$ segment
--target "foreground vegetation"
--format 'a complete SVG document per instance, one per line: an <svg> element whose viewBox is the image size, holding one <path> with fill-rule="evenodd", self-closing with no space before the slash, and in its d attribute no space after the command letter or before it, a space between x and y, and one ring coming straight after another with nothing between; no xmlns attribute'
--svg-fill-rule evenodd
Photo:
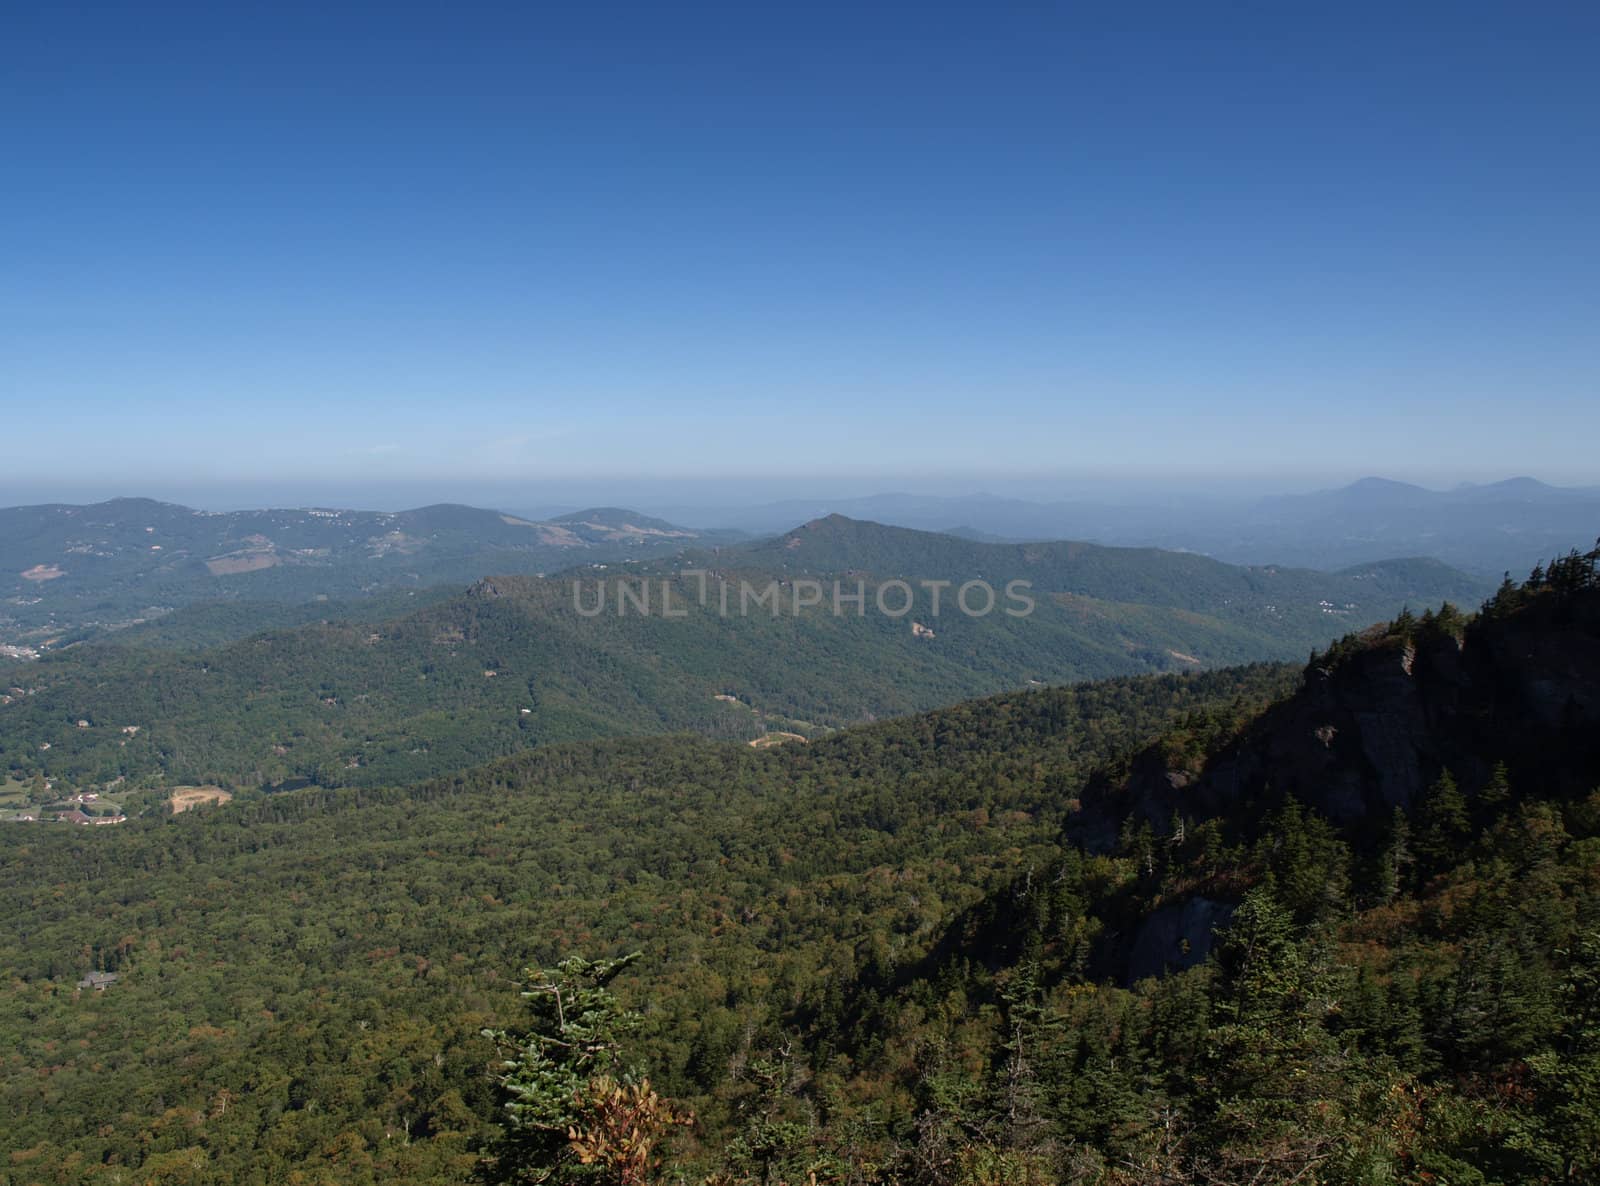
<svg viewBox="0 0 1600 1186"><path fill-rule="evenodd" d="M676 738L553 747L410 790L301 791L104 830L14 826L0 832L6 915L0 958L9 983L1 1104L16 1181L72 1181L84 1174L193 1164L212 1181L265 1181L291 1163L311 1182L465 1175L497 1115L481 1028L518 1021L517 970L573 952L642 947L650 954L625 986L649 1013L648 1057L664 1090L699 1099L708 1123L732 1123L737 1101L714 1102L732 1060L759 1057L812 989L921 958L948 917L1050 850L1063 812L1090 769L1203 704L1253 704L1286 686L1282 668L1262 668L1197 677L1173 676L1022 694L854 732L810 745L763 750ZM92 967L121 973L107 992L79 993L73 986Z"/></svg>
<svg viewBox="0 0 1600 1186"><path fill-rule="evenodd" d="M1480 616L1410 616L1314 657L1306 675L1272 667L1124 680L1002 697L770 751L677 738L550 746L420 787L286 793L115 829L9 829L0 835L7 912L0 957L9 979L0 1108L9 1120L0 1170L11 1182L463 1182L480 1175L536 1181L1287 1183L1584 1181L1599 1175L1600 761L1594 724L1600 608L1591 555L1504 590ZM1403 717L1388 696L1425 705L1393 770L1358 768L1352 720ZM1427 770L1423 790L1379 814L1358 795L1319 807L1333 775L1388 788L1408 762ZM577 1019L550 1011L551 987L588 995ZM73 987L90 968L119 974L104 992Z"/></svg>

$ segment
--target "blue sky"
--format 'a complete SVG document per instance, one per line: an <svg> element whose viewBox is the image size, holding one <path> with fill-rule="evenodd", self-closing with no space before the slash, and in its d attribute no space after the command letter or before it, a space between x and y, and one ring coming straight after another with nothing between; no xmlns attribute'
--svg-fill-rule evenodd
<svg viewBox="0 0 1600 1186"><path fill-rule="evenodd" d="M142 487L183 477L197 482L847 477L856 483L1146 475L1306 480L1375 473L1437 481L1531 473L1556 481L1596 481L1600 411L1600 18L1592 5L1241 6L487 5L77 5L11 4L0 59L0 434L8 484Z"/></svg>

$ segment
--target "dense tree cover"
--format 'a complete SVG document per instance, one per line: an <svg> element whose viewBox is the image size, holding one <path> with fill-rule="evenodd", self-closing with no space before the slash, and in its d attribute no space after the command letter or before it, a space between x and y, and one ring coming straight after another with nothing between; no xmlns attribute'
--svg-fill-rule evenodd
<svg viewBox="0 0 1600 1186"><path fill-rule="evenodd" d="M678 737L550 746L422 786L289 792L122 830L7 829L1 886L11 904L0 957L11 985L0 1108L12 1120L0 1173L17 1182L648 1181L904 1183L1547 1183L1599 1176L1600 756L1585 729L1600 608L1589 579L1512 587L1474 619L1449 610L1402 619L1315 657L1307 674L1367 689L1363 655L1449 643L1551 656L1556 686L1506 687L1404 809L1330 821L1267 777L1238 780L1238 800L1192 799L1154 826L1138 793L1158 760L1179 786L1210 786L1268 727L1299 726L1281 667L1125 680L1001 697L769 752ZM1080 794L1125 781L1121 826L1104 846L1075 840ZM104 993L71 987L91 967L119 973ZM1538 758L1494 748L1521 732L1538 742Z"/></svg>
<svg viewBox="0 0 1600 1186"><path fill-rule="evenodd" d="M204 651L259 634L310 625L334 623L382 623L460 594L460 586L443 585L425 588L381 591L359 599L339 601L316 600L307 602L226 600L200 602L113 632L107 639L120 647L190 651ZM98 632L87 628L76 636L64 636L58 646L104 637Z"/></svg>
<svg viewBox="0 0 1600 1186"><path fill-rule="evenodd" d="M0 1046L1 1181L270 1182L465 1181L504 1118L493 1077L502 1055L483 1033L523 1024L517 969L641 950L614 989L646 1018L630 1056L663 1094L697 1111L701 1127L681 1134L676 1156L710 1164L724 1136L751 1159L792 1129L789 1049L797 1011L864 978L875 983L927 956L948 919L1053 852L1060 822L1088 771L1203 705L1243 716L1293 682L1287 669L1266 667L1187 677L1171 675L1015 694L771 751L674 737L542 747L470 773L409 788L295 791L106 830L34 825L0 829L0 887L7 901L0 943L8 1000ZM103 993L73 987L90 968L119 973ZM749 1128L771 1103L771 1130Z"/></svg>
<svg viewBox="0 0 1600 1186"><path fill-rule="evenodd" d="M1408 866L1402 891L1387 901L1360 846L1288 803L1257 836L1218 840L1196 829L1152 858L1136 841L1104 859L1068 852L963 923L960 942L907 982L870 989L845 1009L843 1023L819 1015L805 1045L899 1086L910 1123L889 1124L873 1156L909 1180L1159 1182L1546 1182L1591 1179L1600 1169L1592 1122L1573 1123L1581 1099L1592 1101L1593 1011L1567 1012L1590 979L1600 922L1600 796L1558 805L1519 792L1520 803L1485 817L1448 869L1427 877ZM1198 879L1213 893L1252 883L1208 963L1125 987L1105 972L1158 901L1189 892ZM842 1149L834 1117L801 1133L782 1161L790 1181Z"/></svg>
<svg viewBox="0 0 1600 1186"><path fill-rule="evenodd" d="M1589 733L1550 719L1510 686L1472 739L1457 737L1457 759L1488 774L1465 788L1445 766L1407 813L1336 826L1265 781L1221 816L1179 816L1158 833L1131 811L1113 848L1097 856L1073 844L958 918L924 962L893 975L860 977L843 996L798 1011L799 1079L822 1082L825 1066L849 1066L853 1099L875 1102L871 1176L944 1183L993 1181L1139 1183L1373 1182L1528 1183L1593 1180L1600 1172L1593 1117L1596 1017L1584 994L1593 987L1600 929L1600 755ZM1315 669L1432 629L1467 632L1480 646L1551 651L1570 676L1550 697L1593 695L1597 611L1591 555L1586 577L1561 588L1532 580L1473 621L1451 611L1406 619L1315 659ZM819 1166L863 1166L855 1124L842 1107L802 1126L771 1162L737 1167L754 1179L773 1167L792 1182ZM1212 919L1225 922L1220 943L1202 963L1175 954L1163 979L1130 977L1131 953L1197 905L1217 906L1191 937L1209 942ZM1520 731L1544 747L1518 774L1475 751ZM1236 770L1239 728L1202 726L1204 762ZM1154 748L1184 770L1196 729L1182 729L1176 742Z"/></svg>

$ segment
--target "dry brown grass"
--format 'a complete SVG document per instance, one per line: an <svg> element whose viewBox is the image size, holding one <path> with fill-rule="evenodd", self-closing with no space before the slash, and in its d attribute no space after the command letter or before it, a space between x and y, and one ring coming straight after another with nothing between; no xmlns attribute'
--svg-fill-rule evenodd
<svg viewBox="0 0 1600 1186"><path fill-rule="evenodd" d="M203 804L215 802L224 803L232 799L232 794L219 786L207 785L205 786L181 786L173 788L169 801L175 814Z"/></svg>
<svg viewBox="0 0 1600 1186"><path fill-rule="evenodd" d="M773 731L753 740L749 744L754 748L768 748L792 742L806 743L807 738L797 733L782 731Z"/></svg>

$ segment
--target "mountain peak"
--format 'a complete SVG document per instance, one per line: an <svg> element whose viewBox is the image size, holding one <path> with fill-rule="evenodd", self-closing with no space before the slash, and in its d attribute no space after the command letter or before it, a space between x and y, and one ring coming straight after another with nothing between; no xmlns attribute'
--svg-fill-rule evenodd
<svg viewBox="0 0 1600 1186"><path fill-rule="evenodd" d="M811 520L801 525L797 530L811 531L826 528L835 528L860 527L869 525L868 521L854 519L837 512L833 512Z"/></svg>
<svg viewBox="0 0 1600 1186"><path fill-rule="evenodd" d="M1518 476L1500 481L1479 485L1469 485L1458 488L1456 496L1469 501L1512 501L1536 499L1562 495L1562 490L1528 476Z"/></svg>
<svg viewBox="0 0 1600 1186"><path fill-rule="evenodd" d="M684 532L682 528L665 520L648 516L636 511L619 507L595 507L574 512L558 517L552 521L565 526L582 525L613 529L642 529L659 532Z"/></svg>
<svg viewBox="0 0 1600 1186"><path fill-rule="evenodd" d="M1363 497L1389 497L1397 495L1416 496L1426 496L1432 492L1423 487L1410 483L1374 476L1369 476L1351 483L1340 490L1339 493Z"/></svg>

